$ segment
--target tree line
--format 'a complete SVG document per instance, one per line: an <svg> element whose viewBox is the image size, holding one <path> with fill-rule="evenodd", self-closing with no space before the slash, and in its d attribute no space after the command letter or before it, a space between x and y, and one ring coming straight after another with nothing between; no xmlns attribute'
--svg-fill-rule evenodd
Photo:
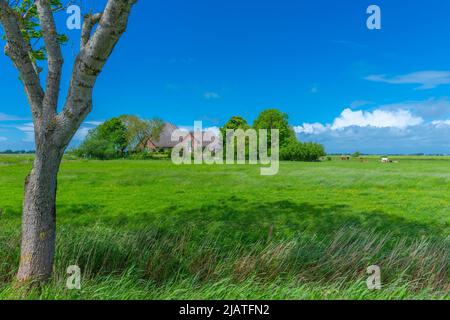
<svg viewBox="0 0 450 320"><path fill-rule="evenodd" d="M322 157L326 155L323 145L316 143L309 142L303 143L299 141L293 129L289 124L288 119L288 115L276 109L268 109L263 111L262 111L254 121L252 126L241 116L232 116L221 129L221 133L225 142L225 134L227 129L231 129L235 130L239 129L246 130L252 128L256 130L263 129L268 129L268 142L270 145L270 129L279 129L280 160L293 161L317 161Z"/></svg>
<svg viewBox="0 0 450 320"><path fill-rule="evenodd" d="M145 148L145 144L148 139L158 140L161 132L164 126L164 121L158 118L154 118L149 120L144 120L132 115L124 115L112 118L90 131L85 139L79 147L71 151L74 155L80 157L105 160L121 158L152 158L152 154L158 151L150 151ZM268 142L270 145L270 129L279 129L280 159L290 161L317 161L321 157L326 155L324 148L321 144L309 142L303 143L298 140L293 129L289 124L288 119L288 115L276 109L268 109L261 112L255 120L251 127L242 116L234 116L230 118L220 130L223 140L226 141L225 136L227 129L236 130L241 129L245 131L249 129L267 129L269 134ZM228 148L225 143L224 148ZM170 154L165 153L166 157Z"/></svg>
<svg viewBox="0 0 450 320"><path fill-rule="evenodd" d="M70 153L79 157L104 160L117 159L145 152L143 146L148 139L158 139L164 125L163 120L157 118L145 120L133 115L123 115L121 116L112 118L93 129L91 129L86 137L79 147L70 151Z"/></svg>

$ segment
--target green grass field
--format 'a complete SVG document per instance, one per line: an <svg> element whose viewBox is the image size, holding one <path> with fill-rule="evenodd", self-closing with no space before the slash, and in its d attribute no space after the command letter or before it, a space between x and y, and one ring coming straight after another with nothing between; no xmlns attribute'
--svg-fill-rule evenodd
<svg viewBox="0 0 450 320"><path fill-rule="evenodd" d="M58 184L57 214L58 218L58 243L54 278L40 290L24 293L18 292L11 283L19 264L20 221L24 179L33 162L30 156L0 156L0 299L28 298L35 299L326 299L449 299L450 281L450 158L398 157L399 163L382 164L372 157L367 162L334 160L317 163L281 163L279 174L275 176L259 176L259 166L240 165L214 166L203 165L177 166L168 161L86 161L66 159L62 164ZM79 264L83 273L81 290L66 290L66 267ZM382 290L368 290L366 286L366 267L376 264L381 268Z"/></svg>

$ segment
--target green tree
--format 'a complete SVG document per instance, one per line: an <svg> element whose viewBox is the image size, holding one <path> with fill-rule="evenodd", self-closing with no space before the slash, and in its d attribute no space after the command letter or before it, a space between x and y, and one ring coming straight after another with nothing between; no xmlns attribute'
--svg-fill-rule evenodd
<svg viewBox="0 0 450 320"><path fill-rule="evenodd" d="M75 152L75 154L84 157L102 159L102 160L118 158L124 156L127 146L127 128L120 118L112 118L90 131L87 137Z"/></svg>
<svg viewBox="0 0 450 320"><path fill-rule="evenodd" d="M253 128L257 130L262 129L268 129L268 142L270 146L271 134L270 129L279 129L279 139L280 147L286 146L290 138L294 137L295 139L295 134L293 130L289 125L288 120L288 115L276 109L269 109L262 111L254 122Z"/></svg>
<svg viewBox="0 0 450 320"><path fill-rule="evenodd" d="M247 122L243 117L239 116L232 116L227 122L221 129L222 134L224 135L227 129L237 130L238 129L246 130L250 128L250 127Z"/></svg>
<svg viewBox="0 0 450 320"><path fill-rule="evenodd" d="M127 146L128 150L134 152L139 150L143 143L150 138L158 140L162 130L164 126L164 121L158 118L147 120L140 119L139 117L132 115L122 115L120 118L126 127L127 135Z"/></svg>
<svg viewBox="0 0 450 320"><path fill-rule="evenodd" d="M240 116L232 116L220 130L222 135L223 142L224 148L224 152L223 154L225 158L226 156L227 145L226 132L228 130L236 130L241 129L245 131L251 128L250 126L244 118ZM247 158L249 151L249 143L247 138L246 140L246 143L245 154ZM234 149L235 156L236 158L237 152L237 146L235 146L235 151Z"/></svg>
<svg viewBox="0 0 450 320"><path fill-rule="evenodd" d="M321 157L326 155L323 145L316 143L309 142L303 143L297 140L298 139L294 137L289 139L288 143L280 149L280 159L288 161L317 161Z"/></svg>

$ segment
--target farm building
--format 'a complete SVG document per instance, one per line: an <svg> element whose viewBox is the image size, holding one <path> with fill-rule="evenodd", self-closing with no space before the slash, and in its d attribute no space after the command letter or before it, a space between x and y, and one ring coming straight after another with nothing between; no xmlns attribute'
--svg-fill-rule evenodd
<svg viewBox="0 0 450 320"><path fill-rule="evenodd" d="M156 140L151 138L147 139L144 143L142 147L142 148L150 151L161 150L166 150L171 149L180 142L178 141L172 141L171 138L173 132L178 129L178 127L168 122L165 122L162 129L160 133L159 139Z"/></svg>
<svg viewBox="0 0 450 320"><path fill-rule="evenodd" d="M178 141L172 141L172 135L175 130L179 129L178 127L168 122L165 122L162 129L158 140L149 138L142 144L141 148L145 150L152 151L167 151L172 149L178 144L182 142L187 142L189 145L189 151L191 152L198 144L202 144L202 149L208 147L211 151L215 150L216 151L218 150L218 146L215 142L215 138L211 138L206 136L204 131L202 134L202 141L196 139L193 131L188 132L186 129L186 137L180 137Z"/></svg>

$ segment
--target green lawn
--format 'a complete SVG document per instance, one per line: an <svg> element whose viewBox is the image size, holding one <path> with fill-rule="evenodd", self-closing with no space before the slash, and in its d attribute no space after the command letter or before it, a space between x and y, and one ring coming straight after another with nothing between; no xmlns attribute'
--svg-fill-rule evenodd
<svg viewBox="0 0 450 320"><path fill-rule="evenodd" d="M259 176L259 166L242 165L210 166L206 165L176 166L167 161L96 161L64 160L58 182L58 245L54 278L41 290L24 294L17 292L11 284L18 263L23 182L33 160L28 156L0 156L0 298L85 299L231 299L242 298L265 299L326 299L333 298L364 299L449 298L450 282L450 158L399 157L399 163L382 164L372 157L367 162L334 160L317 163L281 163L279 174L275 176ZM78 264L83 272L82 291L70 291L65 288L66 267ZM382 290L371 291L366 288L366 268L374 264L381 266Z"/></svg>

